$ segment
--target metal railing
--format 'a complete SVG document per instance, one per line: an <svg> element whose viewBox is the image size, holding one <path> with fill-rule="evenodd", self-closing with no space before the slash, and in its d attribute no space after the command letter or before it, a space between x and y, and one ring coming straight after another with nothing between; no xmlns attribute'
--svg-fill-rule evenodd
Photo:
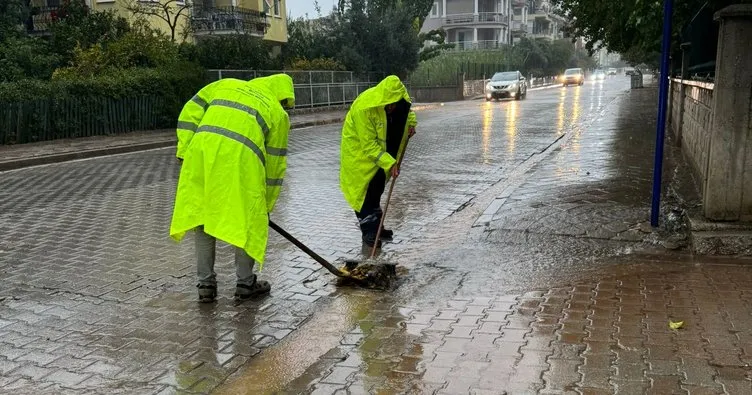
<svg viewBox="0 0 752 395"><path fill-rule="evenodd" d="M296 99L295 108L308 108L349 104L362 92L375 85L383 79L384 75L379 73L370 73L362 74L346 71L316 71L312 70L302 71L256 70L208 70L210 82L225 78L234 78L246 80L281 73L289 74L293 80Z"/></svg>
<svg viewBox="0 0 752 395"><path fill-rule="evenodd" d="M259 77L282 73L290 75L295 84L347 83L379 82L386 76L382 73L359 73L348 71L297 70L247 70L225 69L211 69L206 72L210 82L225 78L234 78L248 80Z"/></svg>
<svg viewBox="0 0 752 395"><path fill-rule="evenodd" d="M242 32L258 36L263 36L266 32L270 24L265 13L256 10L239 7L229 6L223 7L194 7L191 11L191 24L195 32L199 34L216 33L225 33Z"/></svg>
<svg viewBox="0 0 752 395"><path fill-rule="evenodd" d="M453 42L449 44L455 44L453 51L479 50L494 49L498 49L508 45L507 44L496 40L481 40L476 42L472 41L467 41Z"/></svg>
<svg viewBox="0 0 752 395"><path fill-rule="evenodd" d="M448 15L443 18L443 25L450 25L473 24L498 23L504 23L508 22L508 15L503 13L491 12L481 12L477 14L469 13Z"/></svg>
<svg viewBox="0 0 752 395"><path fill-rule="evenodd" d="M344 105L352 103L360 93L377 84L374 82L354 82L352 83L336 83L314 84L294 84L295 98L295 108L325 107L329 106Z"/></svg>
<svg viewBox="0 0 752 395"><path fill-rule="evenodd" d="M31 10L31 14L25 22L24 27L28 34L43 34L48 33L50 27L53 22L58 19L58 7L49 7L46 6L42 7L33 7Z"/></svg>

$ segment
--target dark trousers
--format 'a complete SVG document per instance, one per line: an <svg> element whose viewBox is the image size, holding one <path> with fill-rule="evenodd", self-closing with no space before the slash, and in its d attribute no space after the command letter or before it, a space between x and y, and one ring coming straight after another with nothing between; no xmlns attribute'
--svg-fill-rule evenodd
<svg viewBox="0 0 752 395"><path fill-rule="evenodd" d="M365 199L360 212L355 213L359 221L360 228L363 236L372 235L375 237L383 213L380 205L381 197L385 189L386 179L386 173L380 168L369 183Z"/></svg>

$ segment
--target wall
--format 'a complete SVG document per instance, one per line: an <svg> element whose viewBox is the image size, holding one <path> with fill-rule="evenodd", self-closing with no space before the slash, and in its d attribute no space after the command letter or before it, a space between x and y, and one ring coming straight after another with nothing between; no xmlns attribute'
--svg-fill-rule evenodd
<svg viewBox="0 0 752 395"><path fill-rule="evenodd" d="M474 0L446 0L447 10L446 15L463 14L472 14L474 11Z"/></svg>
<svg viewBox="0 0 752 395"><path fill-rule="evenodd" d="M700 180L705 180L707 176L707 165L713 116L712 110L713 100L713 83L707 83L674 79L672 83L671 128L675 136L680 140L682 148L693 167L693 170ZM681 96L681 88L684 84L685 96L683 102Z"/></svg>
<svg viewBox="0 0 752 395"><path fill-rule="evenodd" d="M446 102L449 101L463 100L461 89L455 86L450 86L446 87L412 87L408 88L409 93L414 103Z"/></svg>
<svg viewBox="0 0 752 395"><path fill-rule="evenodd" d="M465 98L470 99L476 97L485 95L485 86L488 80L465 80L463 86L463 94Z"/></svg>
<svg viewBox="0 0 752 395"><path fill-rule="evenodd" d="M264 38L266 40L278 43L287 43L287 0L279 0L280 4L279 6L280 10L279 16L276 16L273 11L273 2L275 0L269 0L272 6L268 11L268 21L270 25ZM255 6L247 7L255 9L265 10L264 5L265 0L254 0L252 1L256 2ZM242 6L243 2L242 0L238 4ZM250 3L252 0L244 0Z"/></svg>

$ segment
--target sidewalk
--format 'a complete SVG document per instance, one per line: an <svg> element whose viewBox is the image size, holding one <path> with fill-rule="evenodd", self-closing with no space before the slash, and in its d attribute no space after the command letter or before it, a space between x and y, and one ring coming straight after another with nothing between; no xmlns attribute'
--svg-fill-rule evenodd
<svg viewBox="0 0 752 395"><path fill-rule="evenodd" d="M232 394L247 391L319 394L412 393L463 394L752 394L752 284L752 259L697 258L672 252L667 240L681 241L682 229L672 228L671 211L664 211L664 228L654 233L647 225L652 158L651 151L656 89L648 88L626 93L588 122L578 120L587 113L577 106L563 116L575 120L565 136L542 152L530 167L523 164L500 184L476 197L474 203L412 240L399 259L410 273L409 283L380 298L351 301L352 307L335 302L316 313L330 323L326 335L320 332L321 321L301 327L299 333L317 333L317 348L308 348L305 336L293 336L262 353L217 392ZM674 168L685 165L667 143L666 178L668 190L680 189L691 195L693 181L674 176ZM284 356L306 348L302 371L291 368L282 376L266 373L270 367L297 366ZM486 224L467 230L484 210L491 217ZM667 198L666 209L674 206L673 192ZM680 329L670 329L669 322L684 322ZM489 204L501 195L503 204ZM340 328L345 328L340 337L331 334Z"/></svg>
<svg viewBox="0 0 752 395"><path fill-rule="evenodd" d="M3 172L0 182L0 276L0 392L37 394L120 393L274 393L359 394L367 393L524 394L749 393L752 337L751 261L694 258L666 242L684 232L671 221L658 233L646 228L656 89L626 91L626 79L538 93L528 100L493 103L459 102L424 112L390 205L387 226L395 230L395 240L384 247L384 259L399 263L399 287L386 293L337 286L332 276L286 240L271 232L262 278L274 284L269 297L237 304L232 301L235 279L232 248L221 243L216 254L220 299L213 305L196 304L194 249L191 237L177 245L167 235L179 166L168 149ZM356 258L362 253L357 221L339 190L339 128L334 125L291 134L285 186L271 218L327 260ZM671 172L682 161L668 153L665 179L670 190L687 186ZM684 321L684 329L668 329L668 320Z"/></svg>
<svg viewBox="0 0 752 395"><path fill-rule="evenodd" d="M133 152L172 146L177 142L174 129L138 132L111 136L101 136L49 141L18 145L0 146L0 171L3 171L32 166L122 153ZM344 110L300 114L291 116L291 129L296 129L313 126L342 122L346 114Z"/></svg>

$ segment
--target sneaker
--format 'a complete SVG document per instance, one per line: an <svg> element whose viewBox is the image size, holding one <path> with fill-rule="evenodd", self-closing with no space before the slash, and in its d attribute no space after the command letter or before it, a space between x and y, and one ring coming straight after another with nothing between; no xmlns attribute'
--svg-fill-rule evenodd
<svg viewBox="0 0 752 395"><path fill-rule="evenodd" d="M252 285L238 284L236 285L235 300L246 300L255 297L264 295L270 293L271 287L270 283L266 281L260 281L256 280Z"/></svg>
<svg viewBox="0 0 752 395"><path fill-rule="evenodd" d="M204 285L198 284L198 297L200 303L210 303L215 301L217 294L217 289L216 285Z"/></svg>

